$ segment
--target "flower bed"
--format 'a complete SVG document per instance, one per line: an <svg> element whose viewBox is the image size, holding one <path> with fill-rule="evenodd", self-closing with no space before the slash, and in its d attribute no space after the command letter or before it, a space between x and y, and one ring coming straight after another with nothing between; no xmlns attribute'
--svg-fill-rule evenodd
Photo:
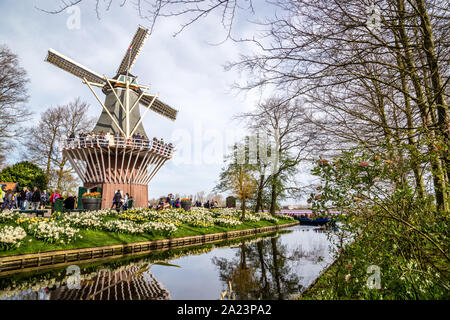
<svg viewBox="0 0 450 320"><path fill-rule="evenodd" d="M241 223L243 222L234 219L220 218L216 218L215 220L215 224L226 227L231 227L235 226L243 224Z"/></svg>
<svg viewBox="0 0 450 320"><path fill-rule="evenodd" d="M226 231L223 229L241 229L247 227L263 226L281 221L291 220L290 217L279 216L275 217L265 213L246 213L244 222L241 211L236 209L208 209L195 207L186 212L182 209L169 209L158 211L147 209L132 209L119 213L115 210L99 210L82 212L64 213L55 212L51 217L29 217L28 215L6 210L0 213L0 236L4 239L0 244L0 251L16 250L23 238L27 235L40 241L33 241L24 245L27 248L35 248L40 251L70 243L82 239L82 235L86 235L86 241L79 241L79 245L85 242L92 246L90 240L93 235L98 243L105 244L127 241L142 241L164 237L181 236ZM20 252L27 251L21 247ZM118 235L107 235L112 232Z"/></svg>
<svg viewBox="0 0 450 320"><path fill-rule="evenodd" d="M58 242L64 244L70 243L70 242L75 240L79 237L82 237L78 234L79 230L71 227L68 225L58 223L54 221L41 221L37 223L31 224L28 228L28 232L36 238L44 241L50 243L54 243Z"/></svg>
<svg viewBox="0 0 450 320"><path fill-rule="evenodd" d="M3 250L7 250L18 247L21 245L21 240L25 238L27 235L25 231L22 227L5 226L0 228L0 248Z"/></svg>

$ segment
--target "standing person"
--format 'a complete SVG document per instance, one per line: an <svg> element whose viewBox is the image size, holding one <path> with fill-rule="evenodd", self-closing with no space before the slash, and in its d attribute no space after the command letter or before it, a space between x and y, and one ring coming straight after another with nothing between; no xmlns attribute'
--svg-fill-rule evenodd
<svg viewBox="0 0 450 320"><path fill-rule="evenodd" d="M55 190L55 192L51 195L49 199L51 204L51 213L55 212L54 211L54 207L56 199L60 198L61 196L61 194L59 194L59 190Z"/></svg>
<svg viewBox="0 0 450 320"><path fill-rule="evenodd" d="M127 202L127 206L130 210L131 209L134 207L134 200L133 196L130 195L128 200Z"/></svg>
<svg viewBox="0 0 450 320"><path fill-rule="evenodd" d="M15 194L12 190L11 192L12 194L10 202L9 209L17 209L17 205L16 201L17 195L17 191Z"/></svg>
<svg viewBox="0 0 450 320"><path fill-rule="evenodd" d="M73 210L75 207L75 199L70 193L64 201L64 208L69 210Z"/></svg>
<svg viewBox="0 0 450 320"><path fill-rule="evenodd" d="M45 209L45 205L46 206L48 202L50 197L46 190L44 190L41 194L40 201L40 205L41 209Z"/></svg>
<svg viewBox="0 0 450 320"><path fill-rule="evenodd" d="M24 210L29 210L29 206L31 203L32 193L30 188L29 187L26 189L24 205Z"/></svg>
<svg viewBox="0 0 450 320"><path fill-rule="evenodd" d="M12 197L10 202L9 209L18 209L16 200L18 192L15 192L17 193L12 192Z"/></svg>
<svg viewBox="0 0 450 320"><path fill-rule="evenodd" d="M21 210L25 210L26 193L27 189L25 186L20 193L20 202L19 207Z"/></svg>
<svg viewBox="0 0 450 320"><path fill-rule="evenodd" d="M122 197L120 190L117 190L114 195L113 198L113 204L111 208L111 209L115 207L116 209L120 209Z"/></svg>
<svg viewBox="0 0 450 320"><path fill-rule="evenodd" d="M22 192L17 192L16 195L17 208L21 209L22 211L23 204L22 195L21 197Z"/></svg>
<svg viewBox="0 0 450 320"><path fill-rule="evenodd" d="M0 209L3 209L4 197L5 196L4 185L1 185L0 188Z"/></svg>
<svg viewBox="0 0 450 320"><path fill-rule="evenodd" d="M176 208L180 208L180 200L178 197L175 202L175 206Z"/></svg>
<svg viewBox="0 0 450 320"><path fill-rule="evenodd" d="M129 195L130 194L126 193L123 199L123 205L122 209L125 210L127 210L129 206L128 203Z"/></svg>
<svg viewBox="0 0 450 320"><path fill-rule="evenodd" d="M109 130L104 136L105 144L103 145L108 146L110 144L110 140L111 136Z"/></svg>
<svg viewBox="0 0 450 320"><path fill-rule="evenodd" d="M4 197L3 209L10 209L12 200L13 200L13 194L11 190L9 188L6 192L6 195Z"/></svg>
<svg viewBox="0 0 450 320"><path fill-rule="evenodd" d="M31 210L38 210L41 196L41 194L40 190L36 187L34 187L34 188L31 199Z"/></svg>
<svg viewBox="0 0 450 320"><path fill-rule="evenodd" d="M162 198L160 198L158 203L156 207L156 210L159 210L163 208L164 204L164 199Z"/></svg>
<svg viewBox="0 0 450 320"><path fill-rule="evenodd" d="M172 203L171 194L168 194L167 198L166 196L166 201L164 201L170 205L170 207L172 207Z"/></svg>

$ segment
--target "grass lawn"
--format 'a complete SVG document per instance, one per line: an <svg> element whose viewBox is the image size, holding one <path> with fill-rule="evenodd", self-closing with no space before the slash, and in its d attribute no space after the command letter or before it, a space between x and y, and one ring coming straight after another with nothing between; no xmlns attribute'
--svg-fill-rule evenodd
<svg viewBox="0 0 450 320"><path fill-rule="evenodd" d="M33 237L28 235L22 242L21 246L12 250L4 251L0 251L0 257L5 256L32 253L46 252L50 251L104 246L125 244L129 243L162 239L167 238L163 236L157 236L150 234L135 234L137 235L94 230L79 230L83 238L72 242L68 244L56 244L46 243ZM293 221L289 220L279 219L277 223L267 222L269 221L247 222L234 227L225 227L217 226L205 228L206 227L194 227L187 225L180 226L169 238L173 238L223 232L227 231L240 230L292 223Z"/></svg>

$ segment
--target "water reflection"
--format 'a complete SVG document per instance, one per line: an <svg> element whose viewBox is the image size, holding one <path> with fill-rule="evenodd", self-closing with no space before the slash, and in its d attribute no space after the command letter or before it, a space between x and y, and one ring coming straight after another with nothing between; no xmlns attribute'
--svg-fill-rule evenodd
<svg viewBox="0 0 450 320"><path fill-rule="evenodd" d="M50 300L165 300L170 298L169 293L158 281L151 273L147 271L142 273L138 272L142 269L134 266L126 270L114 271L107 271L103 270L99 271L95 278L91 280L81 282L79 288L69 288L67 285L61 286L56 289L51 291L50 296Z"/></svg>
<svg viewBox="0 0 450 320"><path fill-rule="evenodd" d="M130 258L103 263L80 266L80 287L73 289L67 288L68 276L65 269L21 275L0 278L0 299L38 300L59 299L104 299L108 300L155 299L288 299L304 290L332 260L328 232L316 232L314 227L296 226L286 230L264 236L235 240L212 245L153 253L137 258ZM162 265L152 265L156 261L168 261L182 268L172 268Z"/></svg>

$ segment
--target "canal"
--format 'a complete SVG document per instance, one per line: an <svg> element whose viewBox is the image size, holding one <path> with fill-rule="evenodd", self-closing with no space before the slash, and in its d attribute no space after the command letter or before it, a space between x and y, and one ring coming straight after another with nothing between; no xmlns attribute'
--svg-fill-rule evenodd
<svg viewBox="0 0 450 320"><path fill-rule="evenodd" d="M0 299L29 300L87 299L100 300L162 299L288 299L300 293L314 281L323 269L333 261L332 246L333 233L311 226L301 226L297 225L274 233L195 247L150 253L142 256L117 259L106 262L70 266L65 268L6 276L0 278Z"/></svg>

